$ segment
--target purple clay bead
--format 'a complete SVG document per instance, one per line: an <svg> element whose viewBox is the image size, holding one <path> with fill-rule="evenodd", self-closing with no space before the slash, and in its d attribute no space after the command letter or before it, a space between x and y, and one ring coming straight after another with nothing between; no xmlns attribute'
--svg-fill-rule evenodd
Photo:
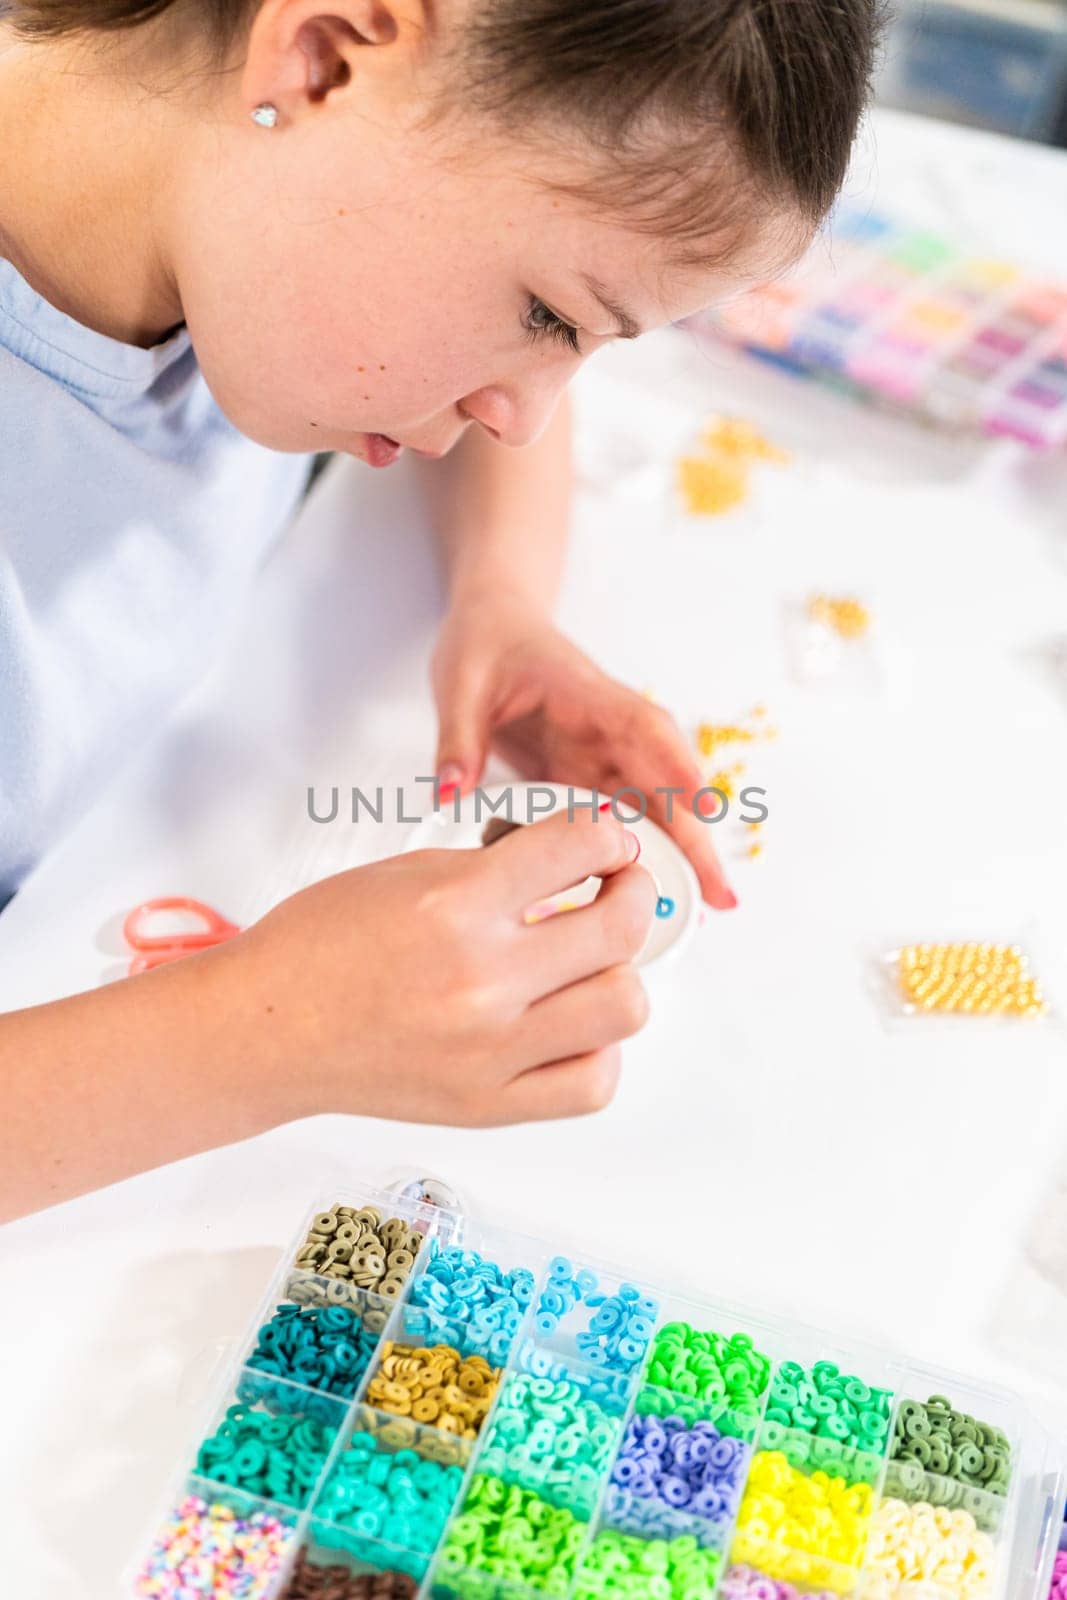
<svg viewBox="0 0 1067 1600"><path fill-rule="evenodd" d="M740 1442L730 1437L722 1437L710 1448L709 1459L713 1465L721 1468L726 1467L734 1463L739 1453Z"/></svg>
<svg viewBox="0 0 1067 1600"><path fill-rule="evenodd" d="M605 1499L605 1507L607 1514L614 1516L620 1516L628 1513L632 1504L632 1496L625 1490L611 1485L608 1489Z"/></svg>
<svg viewBox="0 0 1067 1600"><path fill-rule="evenodd" d="M694 1436L687 1443L686 1456L688 1461L697 1464L702 1464L712 1459L714 1447L710 1441L704 1437Z"/></svg>
<svg viewBox="0 0 1067 1600"><path fill-rule="evenodd" d="M640 1470L639 1464L629 1455L620 1455L616 1463L612 1476L613 1482L619 1485L626 1486L630 1485L639 1474Z"/></svg>
<svg viewBox="0 0 1067 1600"><path fill-rule="evenodd" d="M729 1505L724 1496L713 1488L704 1488L691 1501L691 1511L703 1518L717 1522L725 1520L729 1514Z"/></svg>
<svg viewBox="0 0 1067 1600"><path fill-rule="evenodd" d="M659 1491L660 1496L669 1505L676 1508L681 1508L689 1505L692 1497L690 1487L686 1480L678 1476L668 1475L660 1480Z"/></svg>

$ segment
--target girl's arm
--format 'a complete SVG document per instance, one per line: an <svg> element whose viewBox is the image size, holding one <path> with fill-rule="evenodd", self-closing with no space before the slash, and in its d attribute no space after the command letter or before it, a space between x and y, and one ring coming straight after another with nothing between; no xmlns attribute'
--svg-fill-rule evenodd
<svg viewBox="0 0 1067 1600"><path fill-rule="evenodd" d="M643 1025L648 1006L634 965L655 909L655 886L635 861L638 841L609 816L562 814L506 838L489 851L418 851L325 879L287 900L231 942L154 971L63 1000L0 1016L0 1078L5 1090L0 1135L0 1220L37 1209L171 1160L248 1137L295 1118L332 1111L421 1122L484 1125L578 1114L610 1100L618 1074L617 1042ZM524 909L592 874L606 878L594 905L531 926Z"/></svg>
<svg viewBox="0 0 1067 1600"><path fill-rule="evenodd" d="M446 553L451 604L459 609L510 597L547 617L556 602L567 540L572 484L570 400L564 394L547 428L534 443L519 450L501 446L478 425L471 425L459 444L442 462L419 462L436 527Z"/></svg>

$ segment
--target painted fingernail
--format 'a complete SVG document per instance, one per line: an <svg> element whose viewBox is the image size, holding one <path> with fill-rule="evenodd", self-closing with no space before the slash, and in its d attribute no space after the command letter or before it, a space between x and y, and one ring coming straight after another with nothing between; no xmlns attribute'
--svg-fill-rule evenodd
<svg viewBox="0 0 1067 1600"><path fill-rule="evenodd" d="M637 861L641 854L641 843L637 836L630 829L625 829L624 833L631 847L631 854L629 860L631 864Z"/></svg>
<svg viewBox="0 0 1067 1600"><path fill-rule="evenodd" d="M463 769L458 762L451 761L443 763L437 775L437 790L439 798L443 800L449 798L459 789L463 776Z"/></svg>
<svg viewBox="0 0 1067 1600"><path fill-rule="evenodd" d="M734 909L739 903L736 895L732 890L728 888L724 890L724 896L722 909Z"/></svg>
<svg viewBox="0 0 1067 1600"><path fill-rule="evenodd" d="M601 813L607 812L612 806L612 800L609 798L599 804L598 811Z"/></svg>

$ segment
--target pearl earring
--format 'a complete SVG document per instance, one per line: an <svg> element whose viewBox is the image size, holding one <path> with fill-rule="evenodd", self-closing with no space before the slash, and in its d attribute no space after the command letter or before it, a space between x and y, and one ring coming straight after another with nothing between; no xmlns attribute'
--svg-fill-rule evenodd
<svg viewBox="0 0 1067 1600"><path fill-rule="evenodd" d="M278 117L277 107L269 103L261 103L250 112L251 118L258 126L268 129L275 128Z"/></svg>

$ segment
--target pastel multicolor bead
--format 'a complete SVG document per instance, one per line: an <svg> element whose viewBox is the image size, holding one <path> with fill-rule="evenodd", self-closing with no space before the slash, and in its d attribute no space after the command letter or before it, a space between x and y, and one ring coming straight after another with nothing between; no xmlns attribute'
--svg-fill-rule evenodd
<svg viewBox="0 0 1067 1600"><path fill-rule="evenodd" d="M979 1530L972 1516L963 1511L925 1505L909 1505L889 1498L881 1503L873 1515L864 1574L864 1600L903 1600L924 1583L943 1586L961 1600L986 1600L992 1595L995 1572L995 1547L991 1538Z"/></svg>
<svg viewBox="0 0 1067 1600"><path fill-rule="evenodd" d="M682 1537L670 1541L654 1540L650 1541L610 1531L603 1531L596 1538L583 1558L573 1591L573 1600L634 1600L712 1600L721 1566L721 1556L718 1552L701 1548L695 1539Z"/></svg>
<svg viewBox="0 0 1067 1600"><path fill-rule="evenodd" d="M167 1521L159 1528L147 1558L134 1581L134 1593L144 1600L183 1600L192 1595L226 1596L228 1600L259 1600L274 1591L276 1579L296 1534L296 1527L263 1510L241 1516L224 1503L210 1503L199 1495L187 1495L177 1504Z"/></svg>

